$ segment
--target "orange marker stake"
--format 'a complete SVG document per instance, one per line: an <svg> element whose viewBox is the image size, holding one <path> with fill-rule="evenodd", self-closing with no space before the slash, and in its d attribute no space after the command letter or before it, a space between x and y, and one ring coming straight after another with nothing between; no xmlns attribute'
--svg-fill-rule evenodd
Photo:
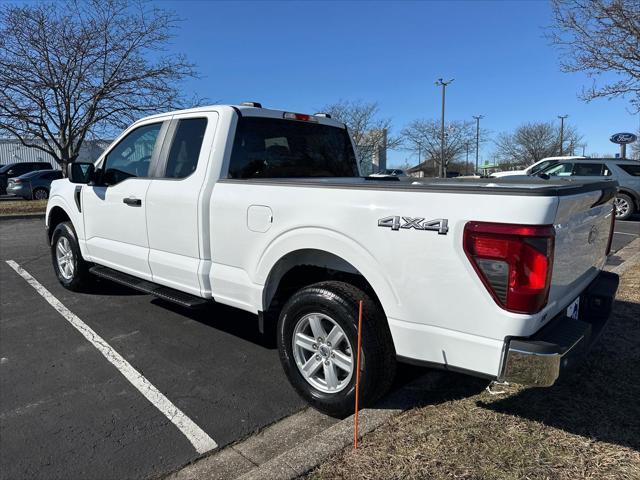
<svg viewBox="0 0 640 480"><path fill-rule="evenodd" d="M358 449L358 431L359 423L358 425L359 405L359 388L360 366L361 335L362 324L363 308L363 302L361 299L359 302L359 312L358 323L357 342L356 365L356 378L355 401L354 430L354 449Z"/></svg>

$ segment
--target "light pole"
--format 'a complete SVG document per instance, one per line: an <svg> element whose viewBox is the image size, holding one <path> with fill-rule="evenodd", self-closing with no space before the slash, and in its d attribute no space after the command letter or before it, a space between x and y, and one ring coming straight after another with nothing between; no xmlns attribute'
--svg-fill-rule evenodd
<svg viewBox="0 0 640 480"><path fill-rule="evenodd" d="M566 115L560 115L557 117L561 120L560 137L560 156L563 156L563 151L564 131L564 120L569 116L565 114Z"/></svg>
<svg viewBox="0 0 640 480"><path fill-rule="evenodd" d="M466 154L465 171L465 175L468 175L468 171L469 155L469 142L468 140L465 144L466 148Z"/></svg>
<svg viewBox="0 0 640 480"><path fill-rule="evenodd" d="M454 79L445 82L441 77L435 84L442 87L442 106L441 129L441 149L439 175L442 178L446 176L446 170L444 160L445 131L445 103L446 87L454 81Z"/></svg>
<svg viewBox="0 0 640 480"><path fill-rule="evenodd" d="M479 115L477 116L473 116L473 117L476 121L476 155L475 166L475 170L474 174L478 172L479 154L479 127L480 121L483 117L483 115Z"/></svg>

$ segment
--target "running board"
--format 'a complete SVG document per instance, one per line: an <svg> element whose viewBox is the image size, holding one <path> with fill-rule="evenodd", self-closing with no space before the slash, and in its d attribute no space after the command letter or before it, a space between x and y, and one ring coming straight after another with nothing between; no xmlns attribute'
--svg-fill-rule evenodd
<svg viewBox="0 0 640 480"><path fill-rule="evenodd" d="M89 272L97 276L120 284L177 304L187 308L195 308L203 306L209 303L206 299L183 292L129 275L104 266L97 265L90 268Z"/></svg>

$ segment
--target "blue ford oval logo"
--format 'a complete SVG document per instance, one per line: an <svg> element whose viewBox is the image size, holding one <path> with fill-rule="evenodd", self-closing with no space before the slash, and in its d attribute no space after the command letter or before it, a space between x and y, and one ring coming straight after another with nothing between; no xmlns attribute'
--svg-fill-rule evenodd
<svg viewBox="0 0 640 480"><path fill-rule="evenodd" d="M624 133L617 133L613 135L610 137L610 141L617 144L627 144L635 142L637 140L637 136L635 134L631 133L627 133L623 132Z"/></svg>

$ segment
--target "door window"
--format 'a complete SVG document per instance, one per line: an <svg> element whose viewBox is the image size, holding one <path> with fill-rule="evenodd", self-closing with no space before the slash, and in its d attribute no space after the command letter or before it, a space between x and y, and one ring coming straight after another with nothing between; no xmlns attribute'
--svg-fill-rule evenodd
<svg viewBox="0 0 640 480"><path fill-rule="evenodd" d="M207 124L207 118L191 118L179 120L169 153L164 178L171 178L180 179L188 177L195 171L200 153Z"/></svg>
<svg viewBox="0 0 640 480"><path fill-rule="evenodd" d="M603 176L603 169L604 165L601 163L590 163L576 162L573 172L573 176Z"/></svg>
<svg viewBox="0 0 640 480"><path fill-rule="evenodd" d="M152 156L161 127L162 123L160 122L139 127L132 131L115 146L106 156L104 170L104 180L106 184L111 185L118 183L128 178L137 177L144 177L148 176Z"/></svg>

